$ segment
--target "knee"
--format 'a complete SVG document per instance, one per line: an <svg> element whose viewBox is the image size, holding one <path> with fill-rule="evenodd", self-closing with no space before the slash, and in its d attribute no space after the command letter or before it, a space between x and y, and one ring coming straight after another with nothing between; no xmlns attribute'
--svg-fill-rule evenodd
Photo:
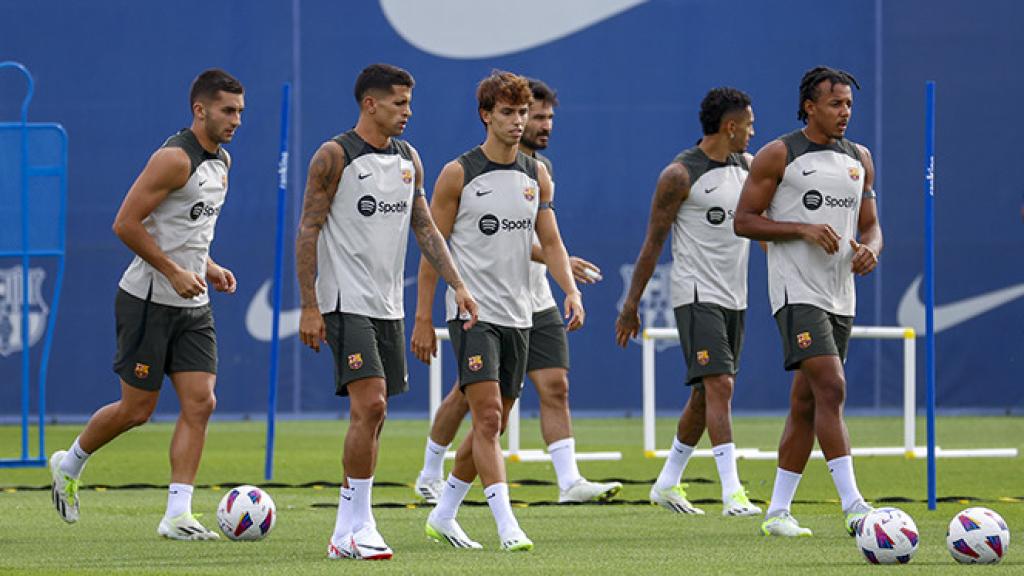
<svg viewBox="0 0 1024 576"><path fill-rule="evenodd" d="M216 407L217 402L215 393L211 390L209 394L199 397L190 399L187 403L182 406L182 411L186 416L190 418L204 421L209 419Z"/></svg>
<svg viewBox="0 0 1024 576"><path fill-rule="evenodd" d="M503 428L503 419L500 404L497 403L493 406L488 406L479 408L474 415L473 424L474 431L479 434L488 437L495 437L499 436Z"/></svg>
<svg viewBox="0 0 1024 576"><path fill-rule="evenodd" d="M733 378L728 375L717 375L704 378L704 395L708 403L714 405L729 404L733 395L734 383Z"/></svg>
<svg viewBox="0 0 1024 576"><path fill-rule="evenodd" d="M120 411L123 424L129 428L140 426L148 422L156 406L156 401L151 402L147 402L127 404L123 403Z"/></svg>
<svg viewBox="0 0 1024 576"><path fill-rule="evenodd" d="M541 403L547 407L554 408L560 408L568 405L569 385L567 377L563 375L545 383L541 389L540 399Z"/></svg>
<svg viewBox="0 0 1024 576"><path fill-rule="evenodd" d="M814 389L814 393L816 409L822 410L835 411L840 410L845 401L845 380L841 377L835 377L819 383Z"/></svg>
<svg viewBox="0 0 1024 576"><path fill-rule="evenodd" d="M353 403L351 417L353 423L360 423L372 426L379 426L386 419L387 405L386 397L381 396L368 400L364 400L358 403Z"/></svg>

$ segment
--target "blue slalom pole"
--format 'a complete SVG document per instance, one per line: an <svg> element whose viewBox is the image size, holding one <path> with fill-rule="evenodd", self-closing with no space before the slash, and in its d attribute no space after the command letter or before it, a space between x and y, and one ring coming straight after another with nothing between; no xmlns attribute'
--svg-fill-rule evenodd
<svg viewBox="0 0 1024 576"><path fill-rule="evenodd" d="M275 428L279 357L279 329L281 305L281 290L283 266L284 234L287 186L288 144L290 105L290 83L284 83L282 91L280 150L278 172L277 214L275 246L275 257L272 292L272 302L273 310L268 393L267 430L265 464L265 480L271 480L273 476L273 467L275 440Z"/></svg>
<svg viewBox="0 0 1024 576"><path fill-rule="evenodd" d="M935 165L934 153L935 137L935 81L927 81L926 86L925 150L924 179L925 205L925 269L924 273L926 316L926 368L927 414L927 464L928 486L928 510L936 510L935 414L935 346L934 323L934 200Z"/></svg>

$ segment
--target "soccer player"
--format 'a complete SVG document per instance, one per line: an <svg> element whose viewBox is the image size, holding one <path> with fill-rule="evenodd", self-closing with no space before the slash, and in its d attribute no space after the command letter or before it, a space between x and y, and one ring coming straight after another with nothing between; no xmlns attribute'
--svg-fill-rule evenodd
<svg viewBox="0 0 1024 576"><path fill-rule="evenodd" d="M379 533L371 511L373 476L377 457L379 437L385 419L388 397L408 390L404 345L403 268L410 224L426 260L437 269L453 289L453 304L471 327L476 319L476 304L456 270L446 244L432 220L423 189L423 166L414 147L396 137L402 134L411 115L413 78L407 71L387 64L374 64L361 71L353 88L360 110L356 127L322 144L311 160L296 248L297 272L301 294L300 339L317 353L325 340L334 354L336 394L350 397L350 424L344 441L343 464L345 478L340 493L335 528L328 547L328 558L389 559L393 553Z"/></svg>
<svg viewBox="0 0 1024 576"><path fill-rule="evenodd" d="M621 490L621 482L601 483L591 482L582 477L577 466L568 397L568 343L564 326L547 280L542 250L535 237L530 253L534 261L530 264L530 295L533 313L526 370L540 397L541 432L554 466L559 489L559 502L580 502L611 499ZM459 386L454 386L437 411L427 441L423 467L415 483L416 492L430 503L435 503L444 486L443 465L445 454L469 408ZM520 151L546 165L549 176L553 175L551 161L538 152L547 148L553 124L554 109L558 104L557 94L541 80L529 79L533 100L519 147ZM413 332L412 347L414 354L428 363L437 352L431 319L417 317ZM590 262L578 257L569 257L576 282L593 283L600 277L600 270Z"/></svg>
<svg viewBox="0 0 1024 576"><path fill-rule="evenodd" d="M634 269L630 288L616 323L616 340L623 348L641 329L637 306L657 263L665 239L672 230L672 302L687 369L686 384L692 387L690 397L679 419L673 445L650 494L651 501L671 511L684 514L705 514L687 500L682 474L706 427L721 481L724 516L751 516L762 512L750 502L738 478L731 424L731 403L742 344L746 306L749 241L736 236L730 223L748 170L750 156L745 152L753 133L754 118L749 95L731 87L710 89L701 104L699 115L704 135L696 145L680 153L661 173L655 191L647 234Z"/></svg>
<svg viewBox="0 0 1024 576"><path fill-rule="evenodd" d="M202 454L208 421L216 403L214 391L217 367L216 333L207 291L208 285L221 292L235 293L237 283L231 271L215 263L208 254L227 191L231 157L221 145L230 142L241 123L245 92L238 80L223 70L212 69L202 72L191 84L190 103L193 116L191 126L170 137L151 157L125 197L113 225L114 232L136 255L120 280L115 309L118 348L113 368L120 378L121 398L95 412L69 449L55 452L50 459L53 504L65 523L79 520L79 477L89 457L119 435L148 421L157 403L165 373L171 379L181 406L170 447L171 477L166 511L157 529L159 535L176 540L216 540L219 535L200 524L191 513L193 485Z"/></svg>
<svg viewBox="0 0 1024 576"><path fill-rule="evenodd" d="M499 437L505 426L509 411L520 394L526 365L533 311L530 295L529 266L535 230L552 275L566 293L564 308L569 330L579 329L584 323L584 310L553 212L551 179L545 166L517 149L527 121L532 97L527 79L511 73L495 71L477 86L478 114L486 129L486 141L446 165L438 177L431 206L439 230L450 239L454 260L480 303L479 323L471 328L461 327L450 289L447 296L448 326L458 366L458 381L472 414L472 428L458 449L453 469L426 526L427 536L459 548L481 548L480 544L470 539L456 521L457 510L477 475L479 475L505 551L532 550L533 544L519 526L511 510ZM420 260L416 324L430 323L437 274ZM421 344L415 348L417 357L428 363L434 344Z"/></svg>
<svg viewBox="0 0 1024 576"><path fill-rule="evenodd" d="M874 168L869 149L844 138L853 106L852 86L859 87L852 74L828 67L817 67L806 72L800 82L798 116L805 128L779 137L757 152L736 210L735 229L738 235L767 242L770 302L782 338L785 370L795 371L790 394L790 409L779 447L778 468L771 501L761 530L768 536L811 536L811 530L801 527L790 513L790 506L816 437L840 497L847 530L853 535L857 523L870 509L857 488L843 413L846 385L843 365L855 313L855 274L866 275L875 268L883 243L873 188Z"/></svg>

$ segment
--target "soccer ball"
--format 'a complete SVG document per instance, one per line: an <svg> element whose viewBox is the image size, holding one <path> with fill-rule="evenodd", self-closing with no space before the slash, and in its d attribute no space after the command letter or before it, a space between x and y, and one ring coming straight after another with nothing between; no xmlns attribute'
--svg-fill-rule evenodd
<svg viewBox="0 0 1024 576"><path fill-rule="evenodd" d="M973 507L964 510L955 515L949 524L947 535L947 546L954 559L961 563L993 564L999 562L1008 549L1010 538L1009 529L1002 517L992 510L981 507Z"/></svg>
<svg viewBox="0 0 1024 576"><path fill-rule="evenodd" d="M257 487L249 485L243 485L232 489L223 496L217 510L217 518L220 529L230 540L259 540L265 537L273 528L276 522L276 507L269 494Z"/></svg>
<svg viewBox="0 0 1024 576"><path fill-rule="evenodd" d="M916 552L919 538L917 528L911 516L896 508L887 507L876 509L866 515L859 525L856 535L857 544L868 561L873 564L883 564L908 563Z"/></svg>

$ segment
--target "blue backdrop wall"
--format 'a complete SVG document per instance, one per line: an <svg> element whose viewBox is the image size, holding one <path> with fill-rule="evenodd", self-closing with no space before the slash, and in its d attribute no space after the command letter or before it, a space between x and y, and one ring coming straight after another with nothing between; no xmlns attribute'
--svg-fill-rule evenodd
<svg viewBox="0 0 1024 576"><path fill-rule="evenodd" d="M1024 90L1024 79L1010 70L1024 55L1010 28L1024 19L1024 4L1011 0L822 3L809 0L731 3L728 9L711 0L523 0L513 4L452 0L441 5L413 0L144 3L108 0L88 3L0 0L0 60L22 61L36 76L30 120L62 122L70 137L67 269L50 367L48 411L84 415L118 394L110 365L114 351L113 301L118 278L132 256L109 230L120 200L155 147L190 120L186 91L193 76L206 67L221 66L238 76L247 87L244 123L230 147L235 163L212 254L240 280L237 295L213 295L220 345L219 412L256 414L266 409L269 321L268 283L272 273L281 84L294 83L281 375L280 412L340 412L346 406L334 396L330 359L300 347L294 331L297 300L291 254L307 162L320 142L352 126L358 113L351 91L355 76L367 64L381 60L407 68L416 76L412 120L405 136L419 149L431 184L443 164L481 141L483 133L475 112L474 84L494 67L546 79L561 95L549 154L556 168L560 225L570 251L601 265L605 281L585 289L589 325L571 336L573 408L634 414L640 407L640 346L614 347L614 319L644 233L652 190L661 167L699 137L698 103L709 87L731 84L752 94L757 121L753 149L796 127L798 79L807 68L823 63L853 71L861 83L849 136L873 149L886 249L876 274L858 281L858 325L924 325L916 282L923 269L923 96L925 80L938 81L937 200L938 404L944 408L1023 409L1024 309L1022 190L1017 173L1014 95ZM787 406L788 376L782 370L778 335L768 307L764 255L753 249L748 331L734 406L740 411L782 410ZM847 365L850 407L896 407L901 400L902 349L898 342L854 342ZM20 339L0 328L0 416L19 410ZM677 410L685 400L679 346L666 343L658 353L659 409ZM0 315L15 327L20 297L17 261L0 259ZM392 401L393 412L426 412L427 369L409 356L411 392ZM16 119L25 85L15 74L0 71L0 120ZM652 326L671 322L664 283L655 282L645 302ZM46 314L53 299L53 267L40 261L45 278L31 303L34 314ZM411 329L418 253L414 241L407 260L407 323ZM174 411L174 394L166 393L158 410ZM523 397L527 412L537 405L535 393Z"/></svg>

